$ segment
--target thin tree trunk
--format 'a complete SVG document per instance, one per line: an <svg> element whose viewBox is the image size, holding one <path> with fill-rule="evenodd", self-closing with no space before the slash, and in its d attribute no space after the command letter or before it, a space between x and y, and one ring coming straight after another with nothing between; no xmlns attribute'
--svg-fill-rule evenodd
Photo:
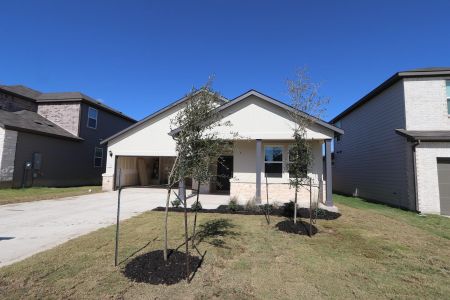
<svg viewBox="0 0 450 300"><path fill-rule="evenodd" d="M165 211L164 230L164 247L163 251L164 261L167 261L168 257L168 213L171 190L171 187L173 172L176 164L178 160L178 156L177 156L172 167L168 180L168 191L167 195Z"/></svg>
<svg viewBox="0 0 450 300"><path fill-rule="evenodd" d="M296 186L295 190L295 194L294 209L294 224L298 223L297 222L297 199L298 187Z"/></svg>
<svg viewBox="0 0 450 300"><path fill-rule="evenodd" d="M267 175L265 176L266 186L266 215L267 223L270 224L269 209L269 199L268 182Z"/></svg>
<svg viewBox="0 0 450 300"><path fill-rule="evenodd" d="M189 239L188 235L187 208L187 199L184 199L184 216L185 234L185 239L186 257L186 279L189 284L190 281L190 277L189 279L190 274L190 270L189 253L189 248L188 243Z"/></svg>
<svg viewBox="0 0 450 300"><path fill-rule="evenodd" d="M309 212L310 216L309 233L309 237L311 237L312 233L312 182L311 178L309 178L309 182L310 198L310 207Z"/></svg>
<svg viewBox="0 0 450 300"><path fill-rule="evenodd" d="M191 240L192 244L192 248L193 247L195 246L195 242L196 226L197 218L198 206L199 198L200 182L198 182L197 189L197 195L195 205L195 213L194 218L193 231Z"/></svg>
<svg viewBox="0 0 450 300"><path fill-rule="evenodd" d="M167 261L168 253L168 212L170 197L171 192L171 188L168 188L166 203L165 211L164 230L164 252L163 250L164 256L164 261Z"/></svg>

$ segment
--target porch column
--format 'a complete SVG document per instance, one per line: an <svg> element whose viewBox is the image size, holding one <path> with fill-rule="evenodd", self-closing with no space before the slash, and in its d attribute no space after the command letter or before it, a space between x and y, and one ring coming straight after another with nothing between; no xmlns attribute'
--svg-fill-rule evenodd
<svg viewBox="0 0 450 300"><path fill-rule="evenodd" d="M325 142L325 152L326 180L326 198L325 205L328 206L333 206L332 191L332 173L331 152L331 139L326 139Z"/></svg>
<svg viewBox="0 0 450 300"><path fill-rule="evenodd" d="M256 176L256 185L255 200L257 204L261 204L261 172L262 160L261 162L262 154L262 143L261 139L257 139L256 142L256 170L255 168Z"/></svg>

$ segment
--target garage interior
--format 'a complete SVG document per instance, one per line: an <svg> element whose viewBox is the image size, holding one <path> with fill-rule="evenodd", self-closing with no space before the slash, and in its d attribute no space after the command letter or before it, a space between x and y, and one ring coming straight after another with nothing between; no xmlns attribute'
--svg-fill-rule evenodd
<svg viewBox="0 0 450 300"><path fill-rule="evenodd" d="M115 180L115 188L117 189L119 185L119 175L120 177L120 183L122 187L164 187L168 182L168 177L176 157L164 156L118 156L116 161ZM203 184L200 190L201 193L210 193L227 194L230 190L230 185L229 180L233 175L233 160L232 156L221 156L218 161L213 172L217 172L218 176L209 183ZM185 184L187 189L197 188L196 182L193 183L191 179L186 179Z"/></svg>
<svg viewBox="0 0 450 300"><path fill-rule="evenodd" d="M152 186L154 187L163 186L168 183L168 177L176 157L153 156L151 157L145 156L141 157L137 156L121 156L117 158L115 174L116 174L115 184L116 188L119 184L119 180L118 176L120 176L120 185L125 186L148 187Z"/></svg>

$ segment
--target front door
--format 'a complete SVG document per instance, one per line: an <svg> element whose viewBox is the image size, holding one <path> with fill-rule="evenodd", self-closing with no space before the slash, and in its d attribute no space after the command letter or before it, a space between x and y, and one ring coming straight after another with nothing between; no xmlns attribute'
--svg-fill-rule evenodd
<svg viewBox="0 0 450 300"><path fill-rule="evenodd" d="M450 215L450 158L438 158L437 160L438 178L439 188L440 200L440 204L441 214L446 215Z"/></svg>
<svg viewBox="0 0 450 300"><path fill-rule="evenodd" d="M217 171L216 190L219 191L229 191L230 189L230 179L233 175L233 156L220 156L217 163Z"/></svg>

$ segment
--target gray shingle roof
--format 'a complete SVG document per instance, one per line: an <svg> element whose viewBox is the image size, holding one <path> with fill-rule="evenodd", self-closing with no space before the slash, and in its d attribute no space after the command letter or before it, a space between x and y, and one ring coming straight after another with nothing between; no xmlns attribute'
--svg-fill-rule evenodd
<svg viewBox="0 0 450 300"><path fill-rule="evenodd" d="M450 131L411 131L403 129L396 129L396 132L401 135L413 141L450 141Z"/></svg>
<svg viewBox="0 0 450 300"><path fill-rule="evenodd" d="M74 140L84 140L76 136L67 131L43 117L38 114L37 113L25 110L15 112L11 112L3 110L0 110L0 127L13 130L19 131L30 132L38 134L45 135Z"/></svg>
<svg viewBox="0 0 450 300"><path fill-rule="evenodd" d="M0 88L5 90L16 94L22 96L29 98L33 100L34 100L42 94L41 92L37 91L22 85L13 85L9 86L5 85L0 85Z"/></svg>
<svg viewBox="0 0 450 300"><path fill-rule="evenodd" d="M107 111L130 121L136 122L136 120L106 105L101 102L90 97L80 92L68 92L48 93L44 93L32 89L22 85L0 85L0 89L25 97L37 103L65 102L68 101L78 101L88 103L88 104Z"/></svg>
<svg viewBox="0 0 450 300"><path fill-rule="evenodd" d="M90 97L82 93L78 92L61 92L59 93L43 93L39 95L36 99L36 103L49 103L58 102L79 101L84 102L88 104L105 110L109 112L120 116L133 122L136 122L136 120L106 105L101 102Z"/></svg>

